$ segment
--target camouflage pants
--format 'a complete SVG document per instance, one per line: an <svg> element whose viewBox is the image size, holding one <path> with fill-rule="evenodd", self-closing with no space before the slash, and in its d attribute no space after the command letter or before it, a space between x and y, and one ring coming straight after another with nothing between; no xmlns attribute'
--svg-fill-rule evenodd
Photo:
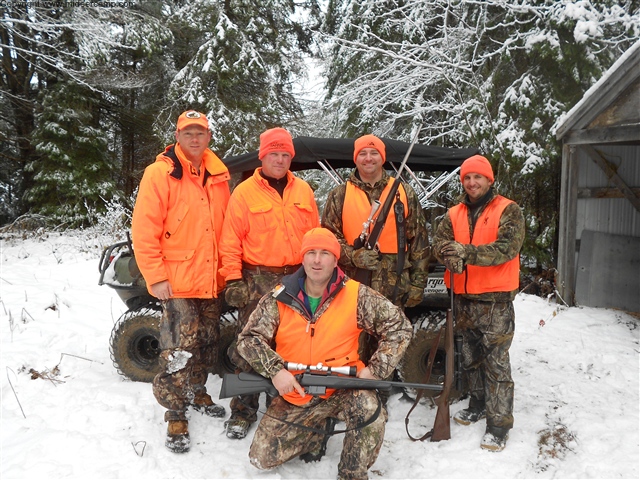
<svg viewBox="0 0 640 480"><path fill-rule="evenodd" d="M409 261L405 259L404 269L398 281L398 277L396 270L397 254L382 254L380 269L372 272L370 287L380 293L399 307L404 310L404 304L411 285L409 268L410 266ZM367 333L363 333L360 340L360 348L359 355L366 365L369 359L377 349L378 343L376 339ZM352 269L348 275L354 275L356 270ZM398 291L395 290L396 283L398 283ZM394 293L396 293L396 298L393 300Z"/></svg>
<svg viewBox="0 0 640 480"><path fill-rule="evenodd" d="M514 384L511 373L509 350L513 338L515 326L515 314L512 302L482 302L467 299L461 296L455 296L455 309L456 325L463 337L462 356L464 373L467 377L470 396L469 408L486 408L487 416L487 425L509 429L513 427Z"/></svg>
<svg viewBox="0 0 640 480"><path fill-rule="evenodd" d="M254 436L249 453L251 464L260 469L269 469L282 464L302 454L319 449L324 435L283 423L281 420L317 429L325 429L326 418L333 417L345 422L347 431L344 435L342 451L338 469L338 479L368 479L367 472L376 460L380 450L384 436L387 413L385 408L381 408L380 414L371 424L361 428L353 428L364 423L374 415L379 406L376 392L368 390L339 390L326 400L315 397L309 404L302 406L292 405L281 397L275 398L262 418Z"/></svg>
<svg viewBox="0 0 640 480"><path fill-rule="evenodd" d="M209 371L215 364L220 334L221 299L185 299L175 298L163 302L163 313L160 325L160 363L163 370L153 379L153 392L158 402L173 413L173 417L183 418L184 413L196 394L206 391L205 386Z"/></svg>
<svg viewBox="0 0 640 480"><path fill-rule="evenodd" d="M262 272L259 274L249 270L243 270L243 280L247 283L249 291L249 301L246 306L239 310L236 336L244 327L248 321L249 317L256 307L259 301L263 296L271 291L278 284L284 275L267 272ZM239 417L253 423L257 420L257 412L259 405L259 395L245 395L232 398L230 405L232 417ZM235 341L228 355L236 366L236 373L245 372L251 372L252 368L238 353L235 349Z"/></svg>

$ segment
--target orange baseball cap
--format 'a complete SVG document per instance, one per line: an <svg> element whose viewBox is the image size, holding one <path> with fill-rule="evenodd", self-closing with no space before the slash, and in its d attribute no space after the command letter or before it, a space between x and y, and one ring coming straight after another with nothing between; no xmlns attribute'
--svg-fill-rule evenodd
<svg viewBox="0 0 640 480"><path fill-rule="evenodd" d="M198 112L194 110L189 110L182 113L179 117L177 123L177 130L179 131L189 126L193 125L197 125L209 130L209 124L206 115L202 113Z"/></svg>

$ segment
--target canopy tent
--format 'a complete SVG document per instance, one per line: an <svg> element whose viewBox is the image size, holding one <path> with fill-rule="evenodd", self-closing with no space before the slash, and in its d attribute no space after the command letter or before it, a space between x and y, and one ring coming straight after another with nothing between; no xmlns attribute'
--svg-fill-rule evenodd
<svg viewBox="0 0 640 480"><path fill-rule="evenodd" d="M295 171L316 168L323 168L317 163L324 160L335 169L340 168L354 168L353 151L354 138L337 138L295 137L293 141L296 154L291 165L291 170ZM467 158L477 153L477 149L469 148L454 148L438 147L416 144L413 148L407 164L412 171L428 171L449 172L455 170ZM261 165L258 155L258 150L238 156L228 157L223 160L230 172L235 173L252 171ZM399 165L402 161L411 143L383 138L386 148L386 161Z"/></svg>

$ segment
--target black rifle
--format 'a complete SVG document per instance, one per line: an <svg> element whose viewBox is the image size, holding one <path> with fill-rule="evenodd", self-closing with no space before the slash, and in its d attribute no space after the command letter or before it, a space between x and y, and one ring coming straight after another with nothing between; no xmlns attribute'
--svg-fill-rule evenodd
<svg viewBox="0 0 640 480"><path fill-rule="evenodd" d="M368 236L362 234L354 240L354 250L361 248L365 248L371 250L375 248L390 211L397 192L401 182L401 175L402 171L405 167L412 150L417 141L421 126L417 130L411 143L398 170L390 191L384 203L379 210L380 212L375 221L374 226L371 232ZM369 286L371 285L372 270L358 268L353 276L354 280ZM371 218L377 209L373 203L370 216ZM368 229L371 220L367 220L366 224Z"/></svg>
<svg viewBox="0 0 640 480"><path fill-rule="evenodd" d="M444 388L440 385L398 382L358 378L354 376L343 376L330 372L315 373L309 370L295 376L297 380L309 395L324 395L327 388L331 389L390 390L394 387L422 389L440 391ZM255 373L241 373L237 374L224 374L220 395L220 399L265 392L270 395L275 396L280 395L270 380Z"/></svg>

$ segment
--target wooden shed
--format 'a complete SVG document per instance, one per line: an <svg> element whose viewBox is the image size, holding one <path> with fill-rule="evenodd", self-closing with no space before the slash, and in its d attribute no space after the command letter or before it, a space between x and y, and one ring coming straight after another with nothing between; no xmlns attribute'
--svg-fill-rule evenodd
<svg viewBox="0 0 640 480"><path fill-rule="evenodd" d="M637 41L605 74L568 113L556 131L556 137L563 142L558 257L556 283L560 299L570 305L617 308L632 312L640 312L640 41Z"/></svg>

